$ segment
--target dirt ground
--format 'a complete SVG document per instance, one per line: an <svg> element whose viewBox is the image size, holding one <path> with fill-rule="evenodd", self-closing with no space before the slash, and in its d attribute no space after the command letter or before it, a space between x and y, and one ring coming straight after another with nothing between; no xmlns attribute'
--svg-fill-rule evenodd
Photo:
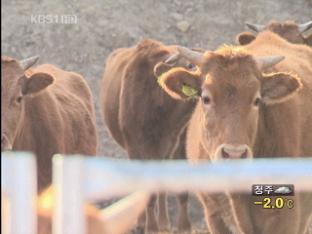
<svg viewBox="0 0 312 234"><path fill-rule="evenodd" d="M97 115L99 143L98 154L103 156L118 157L126 157L125 153L108 135L105 127L102 122L99 107L99 86L106 58L115 48L132 46L143 38L152 38L157 39L167 44L180 44L186 46L213 49L222 44L234 43L235 35L246 29L243 23L250 22L264 24L272 19L281 20L294 20L301 23L311 20L312 14L312 0L285 0L281 1L271 0L195 0L191 1L175 0L162 1L152 0L91 0L87 1L79 0L31 0L2 0L1 16L2 20L1 31L2 53L19 59L37 54L41 56L39 63L52 63L64 69L75 71L83 75L88 82L93 92ZM193 196L190 205L190 215L196 228L204 228L203 216L200 206ZM174 198L170 196L170 207L171 215L174 221L176 210L176 203Z"/></svg>

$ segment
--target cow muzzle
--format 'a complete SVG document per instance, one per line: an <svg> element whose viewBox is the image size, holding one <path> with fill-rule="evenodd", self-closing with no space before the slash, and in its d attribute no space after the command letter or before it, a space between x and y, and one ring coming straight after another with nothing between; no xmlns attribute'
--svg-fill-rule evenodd
<svg viewBox="0 0 312 234"><path fill-rule="evenodd" d="M2 134L1 137L1 151L8 151L12 150L12 145L9 140L7 136L4 134Z"/></svg>
<svg viewBox="0 0 312 234"><path fill-rule="evenodd" d="M237 159L252 158L252 152L249 146L245 144L223 144L219 146L216 152L217 159Z"/></svg>

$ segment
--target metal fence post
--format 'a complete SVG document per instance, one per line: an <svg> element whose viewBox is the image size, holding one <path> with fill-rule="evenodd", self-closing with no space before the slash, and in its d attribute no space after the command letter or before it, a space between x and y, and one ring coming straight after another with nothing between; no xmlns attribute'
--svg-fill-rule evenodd
<svg viewBox="0 0 312 234"><path fill-rule="evenodd" d="M11 234L37 234L36 198L37 194L37 185L36 181L37 177L36 172L36 163L35 158L31 153L17 152L5 152L1 154L1 184L2 194L5 197L1 201L6 208L4 215L9 224L2 224L6 226L4 232Z"/></svg>
<svg viewBox="0 0 312 234"><path fill-rule="evenodd" d="M84 195L82 187L84 182L83 177L83 159L76 157L71 157L65 158L59 155L55 155L53 158L53 183L55 195L55 208L53 216L53 229L52 227L53 234L86 234L86 223L83 206L84 204Z"/></svg>

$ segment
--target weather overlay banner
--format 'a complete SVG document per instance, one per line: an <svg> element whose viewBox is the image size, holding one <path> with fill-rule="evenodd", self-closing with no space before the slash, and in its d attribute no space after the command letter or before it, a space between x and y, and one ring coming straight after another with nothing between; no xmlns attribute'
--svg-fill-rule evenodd
<svg viewBox="0 0 312 234"><path fill-rule="evenodd" d="M252 185L252 195L261 197L261 201L255 201L254 204L262 206L265 209L280 209L285 208L292 209L294 206L294 200L290 197L295 195L294 185L290 184L254 184L256 185Z"/></svg>

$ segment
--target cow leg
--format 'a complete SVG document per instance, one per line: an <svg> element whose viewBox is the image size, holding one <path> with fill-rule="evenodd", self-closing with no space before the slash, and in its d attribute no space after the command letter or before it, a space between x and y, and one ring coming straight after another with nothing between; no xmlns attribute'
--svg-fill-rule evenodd
<svg viewBox="0 0 312 234"><path fill-rule="evenodd" d="M145 229L146 223L146 217L147 209L139 218L137 223L137 227L135 229L135 233L142 234L143 234Z"/></svg>
<svg viewBox="0 0 312 234"><path fill-rule="evenodd" d="M157 232L159 231L158 224L155 213L155 207L157 196L157 194L155 194L151 196L146 212L146 233L152 233Z"/></svg>
<svg viewBox="0 0 312 234"><path fill-rule="evenodd" d="M250 203L251 205L250 195L242 194L231 194L229 195L233 212L233 217L234 215L235 222L240 230L244 233L259 233L259 232L254 225L250 211ZM265 233L267 232L262 232Z"/></svg>
<svg viewBox="0 0 312 234"><path fill-rule="evenodd" d="M160 231L167 231L170 229L170 225L168 212L167 205L167 194L165 193L159 193L158 196L158 219L159 227Z"/></svg>
<svg viewBox="0 0 312 234"><path fill-rule="evenodd" d="M188 216L188 211L187 207L188 203L188 193L181 193L183 194L178 194L177 197L179 205L179 214L177 222L179 232L180 231L187 231L191 230L191 223ZM186 158L185 146L186 142L186 131L185 129L181 135L180 135L179 139L179 143L172 156L172 159L181 159L185 160Z"/></svg>
<svg viewBox="0 0 312 234"><path fill-rule="evenodd" d="M309 233L309 226L311 225L312 221L312 208L310 204L312 200L312 193L306 192L305 193L301 192L302 193L297 193L296 197L297 196L299 195L300 199L299 202L296 198L297 205L296 203L297 208L299 205L300 209L300 226L299 224L300 229L298 233L310 234Z"/></svg>
<svg viewBox="0 0 312 234"><path fill-rule="evenodd" d="M140 217L138 221L138 224L135 230L135 233L153 233L158 232L159 229L155 214L155 206L157 197L158 196L155 195L151 196L148 206L145 211Z"/></svg>
<svg viewBox="0 0 312 234"><path fill-rule="evenodd" d="M226 197L222 194L206 194L200 193L199 192L198 197L202 204L204 208L206 222L208 227L211 234L222 234L233 233L230 229L227 223L224 219L224 215L223 211L225 210L227 211L231 211L231 207L230 206L229 201L226 201ZM220 205L220 200L221 200L224 199L224 203ZM234 221L230 223L234 223L236 221L232 220Z"/></svg>
<svg viewBox="0 0 312 234"><path fill-rule="evenodd" d="M181 231L185 232L186 231L190 231L191 229L191 223L188 216L188 211L187 207L188 203L188 193L186 192L187 193L178 194L177 196L179 204L179 214L177 224L178 230Z"/></svg>

